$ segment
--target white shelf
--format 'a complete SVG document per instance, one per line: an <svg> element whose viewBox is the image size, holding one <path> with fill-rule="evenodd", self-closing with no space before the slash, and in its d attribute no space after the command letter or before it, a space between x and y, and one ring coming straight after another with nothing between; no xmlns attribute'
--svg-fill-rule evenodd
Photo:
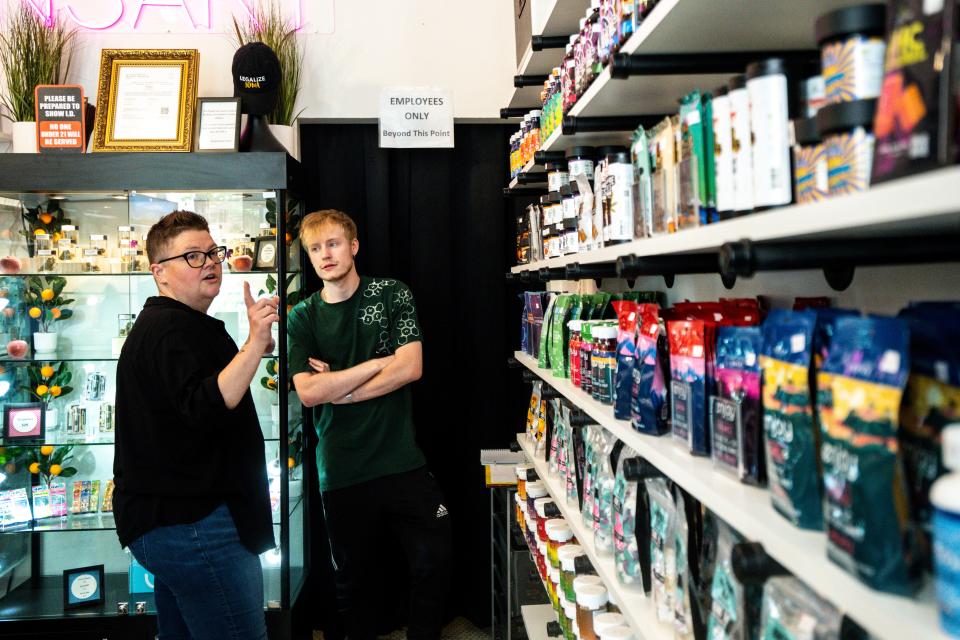
<svg viewBox="0 0 960 640"><path fill-rule="evenodd" d="M615 599L637 640L672 640L674 636L672 627L660 623L657 619L652 599L648 598L640 591L630 589L619 583L616 574L612 555L600 556L596 551L593 532L588 532L577 509L567 504L565 492L556 476L549 475L547 465L543 458L534 455L533 446L526 434L518 434L517 439L523 450L536 469L538 476L571 528L578 543L583 549L606 586Z"/></svg>
<svg viewBox="0 0 960 640"><path fill-rule="evenodd" d="M531 44L528 44L524 54L517 68L517 75L549 75L553 69L561 65L566 50L562 48L553 48L534 51Z"/></svg>
<svg viewBox="0 0 960 640"><path fill-rule="evenodd" d="M521 613L528 640L547 640L546 625L550 622L556 621L556 617L552 604L546 604L544 605L526 605L521 607Z"/></svg>
<svg viewBox="0 0 960 640"><path fill-rule="evenodd" d="M512 108L527 108L532 110L541 108L540 94L543 88L541 84L534 86L529 86L521 88L514 88L510 101L507 107Z"/></svg>
<svg viewBox="0 0 960 640"><path fill-rule="evenodd" d="M515 352L516 359L543 379L599 424L625 443L749 540L762 543L768 553L796 576L848 615L876 638L894 640L909 638L936 640L948 638L940 629L931 585L917 598L898 597L871 590L827 559L825 534L797 529L771 507L768 490L744 485L715 470L711 460L692 456L669 436L657 437L643 435L633 430L629 421L614 419L611 406L602 404L575 387L569 380L552 377L549 371L539 369L534 359L522 352ZM542 479L544 474L538 465L538 473Z"/></svg>
<svg viewBox="0 0 960 640"><path fill-rule="evenodd" d="M598 250L564 256L511 268L514 273L538 269L545 266L557 267L576 262L583 263L610 262L621 256L633 254L640 256L661 255L717 250L723 243L745 239L756 241L873 237L884 235L960 232L960 167L954 166L881 184L861 193L830 198L817 203L789 206L697 228L635 241Z"/></svg>
<svg viewBox="0 0 960 640"><path fill-rule="evenodd" d="M589 0L541 0L545 6L543 10L537 12L537 21L531 25L533 34L547 36L570 35L577 32L579 28L579 20L583 18L589 5ZM535 3L531 0L530 5Z"/></svg>
<svg viewBox="0 0 960 640"><path fill-rule="evenodd" d="M541 151L566 151L573 147L578 146L629 145L631 140L632 132L626 131L579 133L574 135L563 135L562 127L555 130L551 135L541 146Z"/></svg>
<svg viewBox="0 0 960 640"><path fill-rule="evenodd" d="M815 50L814 22L818 16L838 7L861 4L860 0L825 0L807 1L787 0L726 0L722 3L711 0L661 0L619 51L625 54L704 53L731 51L768 51L806 49ZM571 110L571 116L588 116L639 115L677 112L677 99L693 90L711 91L729 79L732 74L706 74L634 77L624 80L612 80L606 69Z"/></svg>

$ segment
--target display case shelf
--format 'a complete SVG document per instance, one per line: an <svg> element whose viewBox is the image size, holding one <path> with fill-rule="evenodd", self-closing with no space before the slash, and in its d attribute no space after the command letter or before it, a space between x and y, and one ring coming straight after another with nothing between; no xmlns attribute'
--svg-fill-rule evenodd
<svg viewBox="0 0 960 640"><path fill-rule="evenodd" d="M783 240L807 240L952 233L960 232L960 189L955 188L960 180L960 167L948 167L874 186L865 192L829 198L816 203L790 206L745 216L705 226L642 239L597 250L557 257L511 268L513 272L536 271L544 267L559 267L574 263L612 262L625 255L652 256L718 250L724 243L748 239L755 242Z"/></svg>
<svg viewBox="0 0 960 640"><path fill-rule="evenodd" d="M645 596L642 592L625 587L617 579L612 555L600 555L595 547L593 532L586 529L580 511L568 504L565 491L555 474L549 474L547 464L542 455L536 455L530 440L525 434L518 434L517 439L527 457L536 468L537 474L573 532L578 543L583 549L608 590L613 596L637 640L672 640L674 636L673 627L658 622L652 599Z"/></svg>
<svg viewBox="0 0 960 640"><path fill-rule="evenodd" d="M552 605L548 604L544 605L525 605L521 607L521 614L527 636L527 640L548 640L546 629L547 624L556 620L556 615Z"/></svg>
<svg viewBox="0 0 960 640"><path fill-rule="evenodd" d="M825 533L799 530L773 509L768 490L742 484L717 470L709 458L694 457L668 435L659 438L638 433L627 420L615 420L611 405L604 405L576 387L567 379L554 378L548 370L540 369L534 359L522 352L515 352L515 358L604 428L623 442L749 540L762 543L768 553L796 576L848 615L876 638L893 640L914 637L932 640L947 639L939 627L932 584L915 598L893 596L872 590L828 559Z"/></svg>
<svg viewBox="0 0 960 640"><path fill-rule="evenodd" d="M63 607L63 582L61 576L50 576L30 580L13 590L0 600L0 618L7 619L80 618L103 617L118 617L117 602L128 602L130 607L130 616L135 616L135 603L139 601L147 602L145 615L156 615L156 607L153 593L129 594L128 574L106 573L105 580L104 604L66 611Z"/></svg>

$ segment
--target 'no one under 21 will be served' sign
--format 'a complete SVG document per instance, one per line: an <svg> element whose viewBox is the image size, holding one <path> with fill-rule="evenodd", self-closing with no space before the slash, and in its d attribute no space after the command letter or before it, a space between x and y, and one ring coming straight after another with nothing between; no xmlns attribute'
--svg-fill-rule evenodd
<svg viewBox="0 0 960 640"><path fill-rule="evenodd" d="M447 91L432 89L413 89L387 88L381 92L379 126L381 148L452 148L454 144L453 107L451 94Z"/></svg>

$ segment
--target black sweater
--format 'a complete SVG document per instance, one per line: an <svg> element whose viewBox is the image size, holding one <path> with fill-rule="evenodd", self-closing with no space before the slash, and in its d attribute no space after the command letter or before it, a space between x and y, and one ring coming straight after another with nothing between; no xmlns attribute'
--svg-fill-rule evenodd
<svg viewBox="0 0 960 640"><path fill-rule="evenodd" d="M252 553L260 553L274 546L274 541L263 440L252 396L248 391L235 409L227 410L216 377L239 351L222 322L168 297L150 297L128 336L117 365L116 422L114 470L115 484L114 508L119 540L123 547L157 526L193 523L207 516L221 503L227 503L242 542Z"/></svg>

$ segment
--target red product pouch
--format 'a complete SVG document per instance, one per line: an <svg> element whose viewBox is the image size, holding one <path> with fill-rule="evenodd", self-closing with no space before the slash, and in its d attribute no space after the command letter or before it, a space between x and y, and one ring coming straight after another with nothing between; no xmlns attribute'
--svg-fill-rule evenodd
<svg viewBox="0 0 960 640"><path fill-rule="evenodd" d="M703 320L675 320L667 323L670 352L671 376L670 397L672 429L674 438L686 442L689 449L694 455L709 455L709 437L706 416L706 368L705 325Z"/></svg>
<svg viewBox="0 0 960 640"><path fill-rule="evenodd" d="M638 311L638 303L626 300L611 302L618 316L618 334L616 356L616 365L613 394L614 414L616 419L631 420L631 396L635 369L637 365L636 351L637 327L639 318Z"/></svg>

